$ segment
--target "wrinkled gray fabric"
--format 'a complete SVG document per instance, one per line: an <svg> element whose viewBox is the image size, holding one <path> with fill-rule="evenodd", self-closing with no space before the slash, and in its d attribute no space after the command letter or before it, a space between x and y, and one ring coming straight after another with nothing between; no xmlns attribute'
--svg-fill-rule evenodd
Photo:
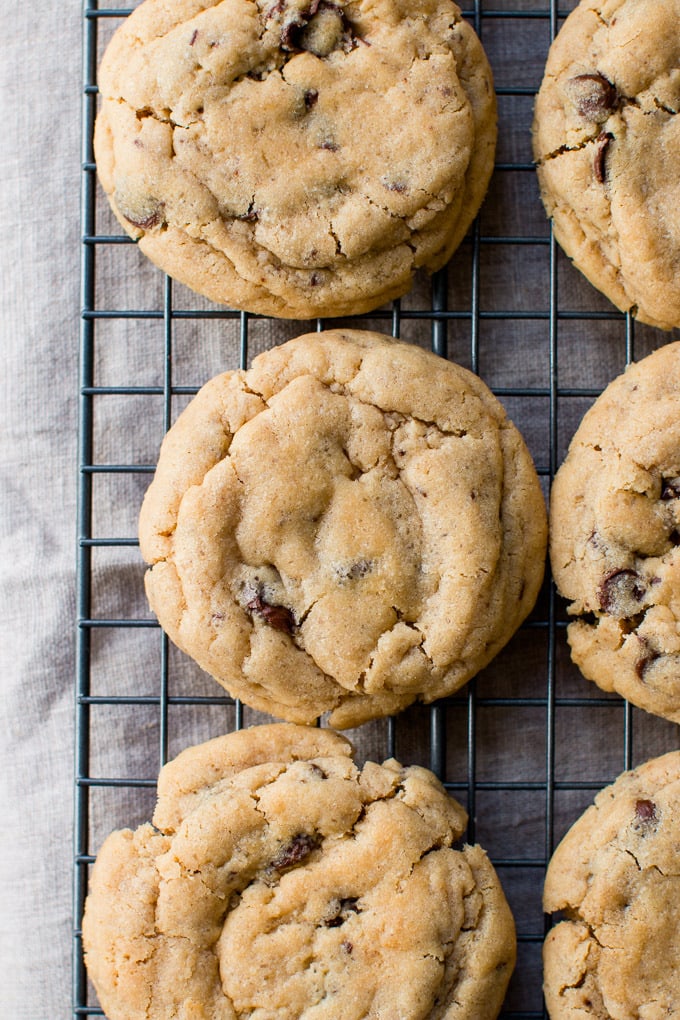
<svg viewBox="0 0 680 1020"><path fill-rule="evenodd" d="M71 870L72 836L74 582L79 258L79 117L80 43L79 4L73 0L60 4L39 0L31 4L3 4L0 8L0 92L3 110L0 149L0 221L3 225L0 316L2 369L1 434L2 507L0 516L3 636L0 642L0 956L5 977L0 1002L0 1016L28 1020L68 1016L70 1000Z"/></svg>

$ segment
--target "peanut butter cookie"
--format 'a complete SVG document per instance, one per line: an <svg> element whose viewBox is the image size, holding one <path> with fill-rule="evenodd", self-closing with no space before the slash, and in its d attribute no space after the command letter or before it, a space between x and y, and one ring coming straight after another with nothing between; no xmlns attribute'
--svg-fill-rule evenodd
<svg viewBox="0 0 680 1020"><path fill-rule="evenodd" d="M479 845L452 849L465 830L466 814L429 771L419 767L402 768L396 760L356 767L348 741L329 730L276 724L230 734L186 751L161 771L153 825L113 833L99 850L82 925L87 967L109 1020L246 1020L397 1020L493 1020L498 1014L515 959L514 924L495 871Z"/></svg>
<svg viewBox="0 0 680 1020"><path fill-rule="evenodd" d="M678 866L678 845L680 841L680 752L672 752L626 773L596 797L595 802L573 826L555 852L548 868L544 892L545 912L561 911L566 917L551 930L544 944L544 984L546 1001L552 1020L569 1020L588 1017L594 1020L663 1020L680 1017L680 972L676 964L680 953L680 876Z"/></svg>
<svg viewBox="0 0 680 1020"><path fill-rule="evenodd" d="M585 276L624 312L630 310L642 321L665 329L680 326L680 180L677 169L680 158L680 79L677 72L680 65L680 0L582 0L564 24L550 50L544 78L535 106L534 149L542 197L559 243Z"/></svg>
<svg viewBox="0 0 680 1020"><path fill-rule="evenodd" d="M157 0L144 0L117 31L104 55L98 79L102 102L94 136L99 177L121 224L150 259L174 277L213 300L258 313L293 318L358 314L408 291L416 268L439 269L459 244L482 202L492 170L496 136L496 107L491 72L479 41L453 0L415 0L405 6L394 0Z"/></svg>
<svg viewBox="0 0 680 1020"><path fill-rule="evenodd" d="M558 589L570 602L568 612L578 618L567 628L572 657L586 677L608 691L614 690L645 710L680 723L680 424L680 343L664 346L632 367L612 382L587 413L573 439L568 454L555 479L551 495L551 562Z"/></svg>
<svg viewBox="0 0 680 1020"><path fill-rule="evenodd" d="M330 710L332 726L345 727L395 712L420 699L430 701L457 690L501 649L533 606L543 574L546 539L545 505L533 464L522 439L489 389L475 375L421 348L364 331L329 331L305 335L260 355L247 372L231 371L208 382L180 417L162 444L156 475L143 503L139 530L142 555L151 566L145 581L150 603L171 639L230 691L251 706L293 722L309 722Z"/></svg>

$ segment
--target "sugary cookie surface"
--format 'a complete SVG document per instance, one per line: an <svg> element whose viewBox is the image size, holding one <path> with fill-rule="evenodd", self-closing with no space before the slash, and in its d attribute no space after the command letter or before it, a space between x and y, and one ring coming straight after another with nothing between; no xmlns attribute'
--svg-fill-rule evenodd
<svg viewBox="0 0 680 1020"><path fill-rule="evenodd" d="M680 123L676 115L680 107L680 1L671 0L583 0L566 21L550 50L544 80L535 105L534 150L543 200L560 244L578 267L620 310L630 310L643 321L667 329L680 325L680 179L677 168L680 157Z"/></svg>
<svg viewBox="0 0 680 1020"><path fill-rule="evenodd" d="M83 922L87 967L109 1020L170 1020L189 1017L216 1020L358 1020L389 1017L407 1020L493 1020L499 1010L515 959L514 924L493 868L480 847L451 848L465 830L466 813L448 797L432 773L418 767L402 768L396 761L355 766L349 743L332 731L280 724L242 731L187 750L161 771L154 824L111 834L97 856Z"/></svg>
<svg viewBox="0 0 680 1020"><path fill-rule="evenodd" d="M546 877L543 908L548 912L561 911L568 917L551 930L544 945L545 998L552 1020L590 1017L594 1020L663 1020L680 1017L680 972L676 964L680 953L680 869L677 861L680 838L680 753L673 752L625 774L596 797L594 805L577 821L555 852Z"/></svg>
<svg viewBox="0 0 680 1020"><path fill-rule="evenodd" d="M294 722L308 722L331 710L331 724L342 727L397 711L419 698L430 701L460 687L504 645L533 605L542 579L546 538L545 508L534 466L521 438L495 397L475 375L422 349L365 331L329 331L302 336L258 357L248 372L229 372L209 382L181 416L162 445L156 476L144 501L140 521L141 551L151 568L145 577L149 601L169 636L232 693L254 707Z"/></svg>
<svg viewBox="0 0 680 1020"><path fill-rule="evenodd" d="M584 674L605 690L615 690L640 707L678 722L680 710L680 343L665 346L631 367L610 384L585 417L573 439L566 460L558 472L551 493L551 562L558 589L570 602L569 613L579 618L567 628L573 658Z"/></svg>
<svg viewBox="0 0 680 1020"><path fill-rule="evenodd" d="M99 75L102 104L96 127L95 148L99 177L121 223L155 264L209 298L252 311L286 317L357 314L406 292L417 267L439 268L461 241L484 196L493 165L496 133L495 102L491 73L479 41L452 0L417 0L406 5L393 0L178 0L145 0L118 30L104 55Z"/></svg>

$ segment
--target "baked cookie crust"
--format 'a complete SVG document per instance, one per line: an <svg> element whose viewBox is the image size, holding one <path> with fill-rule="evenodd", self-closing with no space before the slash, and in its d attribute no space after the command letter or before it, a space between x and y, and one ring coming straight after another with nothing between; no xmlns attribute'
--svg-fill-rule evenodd
<svg viewBox="0 0 680 1020"><path fill-rule="evenodd" d="M82 925L87 968L109 1020L169 1020L176 1017L218 1020L357 1020L392 1017L407 1020L492 1020L497 1016L516 957L513 919L493 868L480 846L452 849L465 830L466 814L429 771L416 766L404 768L393 760L356 767L348 741L329 730L276 724L230 734L186 751L161 771L153 825L116 832L105 841L94 866Z"/></svg>
<svg viewBox="0 0 680 1020"><path fill-rule="evenodd" d="M559 244L588 279L622 311L630 311L643 322L666 329L680 326L680 180L677 169L680 158L680 122L676 115L680 107L680 2L673 0L582 0L565 22L549 52L543 83L536 101L533 134L540 189Z"/></svg>
<svg viewBox="0 0 680 1020"><path fill-rule="evenodd" d="M560 593L571 602L567 612L578 618L567 629L572 657L585 676L607 691L615 690L638 707L680 723L680 343L666 345L629 368L606 388L582 421L554 481L550 499L550 545L552 569Z"/></svg>
<svg viewBox="0 0 680 1020"><path fill-rule="evenodd" d="M149 564L145 586L150 603L171 639L245 704L293 722L309 722L331 711L331 724L342 728L403 709L417 699L432 701L459 688L500 650L532 608L542 581L546 542L545 505L533 463L521 437L485 384L471 373L421 348L365 331L328 331L305 335L260 355L247 372L231 371L210 381L182 414L163 442L155 477L143 503L139 527L141 552Z"/></svg>
<svg viewBox="0 0 680 1020"><path fill-rule="evenodd" d="M547 913L560 911L567 916L549 932L544 945L544 989L551 1020L572 1020L577 1017L598 1020L659 1020L680 1015L680 974L677 963L680 947L680 877L678 869L678 844L680 840L680 752L672 752L624 774L596 797L595 802L573 826L555 852L547 872L543 904Z"/></svg>
<svg viewBox="0 0 680 1020"><path fill-rule="evenodd" d="M98 175L121 224L150 259L174 277L213 300L258 313L291 318L359 314L407 292L417 268L440 268L459 244L482 202L492 170L496 137L496 105L491 72L480 42L452 0L416 0L405 7L396 0L151 0L145 0L116 32L102 60L99 76L102 103L94 134Z"/></svg>

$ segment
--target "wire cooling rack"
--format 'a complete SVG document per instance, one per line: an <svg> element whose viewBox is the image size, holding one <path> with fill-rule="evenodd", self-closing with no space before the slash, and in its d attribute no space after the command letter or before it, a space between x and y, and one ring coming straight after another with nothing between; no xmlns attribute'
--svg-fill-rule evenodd
<svg viewBox="0 0 680 1020"><path fill-rule="evenodd" d="M99 844L112 827L134 826L151 816L158 767L188 744L258 721L259 716L231 699L166 641L144 600L135 521L163 433L198 387L217 371L247 365L259 350L325 323L276 323L209 304L155 271L116 226L97 186L91 134L97 107L96 68L105 43L129 9L99 8L96 0L85 0L83 15L84 54L81 324L75 802L75 904L73 1017L103 1015L84 973L79 930L89 871ZM484 43L494 71L499 107L500 134L494 178L479 219L447 269L417 283L412 294L387 308L343 323L380 330L425 346L478 372L503 402L528 442L546 493L578 422L599 391L633 359L639 359L669 338L616 312L569 264L554 243L540 203L531 156L530 131L533 102L551 40L574 3L537 5L528 0L479 1L462 7ZM502 1014L503 1018L546 1018L541 991L541 945L548 922L541 910L541 890L546 864L557 841L599 790L624 769L679 745L677 729L584 682L568 659L563 605L547 578L535 611L502 653L458 695L350 733L370 757L429 765L470 812L468 839L486 847L500 876L518 925L518 962Z"/></svg>

